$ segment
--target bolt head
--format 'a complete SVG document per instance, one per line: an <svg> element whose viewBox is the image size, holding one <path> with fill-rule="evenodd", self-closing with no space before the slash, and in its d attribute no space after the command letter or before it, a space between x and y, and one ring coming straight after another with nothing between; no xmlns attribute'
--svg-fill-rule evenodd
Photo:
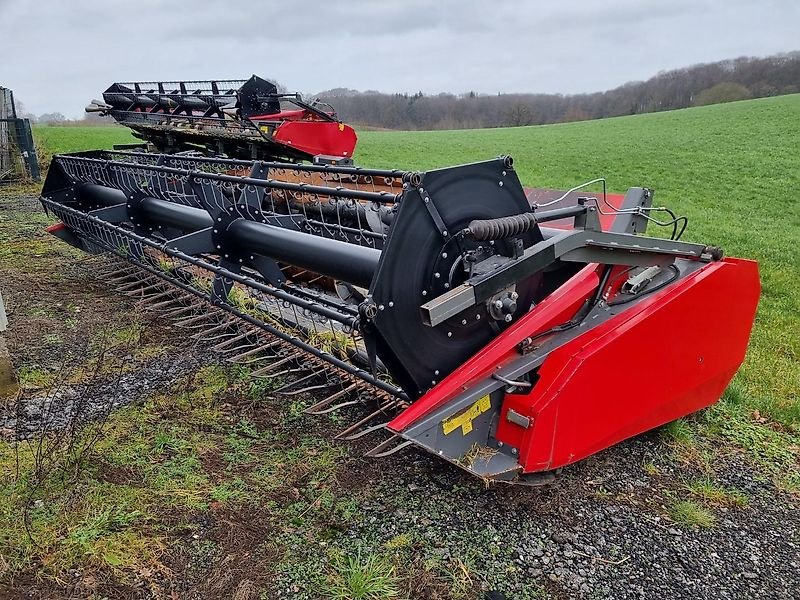
<svg viewBox="0 0 800 600"><path fill-rule="evenodd" d="M505 316L505 322L510 322L512 319L512 315L508 314L506 315Z"/></svg>
<svg viewBox="0 0 800 600"><path fill-rule="evenodd" d="M517 292L513 292L510 296L511 300L517 300L519 296Z"/></svg>
<svg viewBox="0 0 800 600"><path fill-rule="evenodd" d="M496 300L494 303L495 308L500 309L504 308L503 307L503 302L500 300Z"/></svg>

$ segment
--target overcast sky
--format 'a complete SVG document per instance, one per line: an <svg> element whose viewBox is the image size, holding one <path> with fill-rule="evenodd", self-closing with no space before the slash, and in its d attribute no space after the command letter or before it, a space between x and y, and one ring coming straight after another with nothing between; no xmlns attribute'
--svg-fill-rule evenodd
<svg viewBox="0 0 800 600"><path fill-rule="evenodd" d="M277 80L293 91L314 92L337 87L394 92L583 92L609 89L628 81L645 79L663 70L746 55L761 56L800 49L800 0L429 0L328 0L324 2L191 0L178 3L159 0L0 0L0 86L11 87L30 113L59 111L70 117L81 117L83 107L114 81L241 78L254 74Z"/></svg>

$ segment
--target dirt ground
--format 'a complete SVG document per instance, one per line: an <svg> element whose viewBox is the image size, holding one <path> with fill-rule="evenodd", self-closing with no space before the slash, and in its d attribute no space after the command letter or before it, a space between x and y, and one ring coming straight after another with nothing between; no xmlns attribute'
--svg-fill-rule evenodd
<svg viewBox="0 0 800 600"><path fill-rule="evenodd" d="M33 198L0 194L0 286L9 311L8 346L25 391L18 399L6 399L0 417L3 440L0 505L0 598L478 598L795 598L800 587L800 521L797 491L781 489L745 448L695 436L678 425L644 435L564 470L552 485L540 488L486 487L459 470L415 450L376 462L362 458L371 441L347 444L330 441L344 417L308 418L301 413L314 397L275 399L266 383L256 384L154 313L147 313L94 276L103 259L88 257L41 233L46 219ZM38 437L55 440L49 464L35 456L46 454ZM60 432L75 429L68 443Z"/></svg>

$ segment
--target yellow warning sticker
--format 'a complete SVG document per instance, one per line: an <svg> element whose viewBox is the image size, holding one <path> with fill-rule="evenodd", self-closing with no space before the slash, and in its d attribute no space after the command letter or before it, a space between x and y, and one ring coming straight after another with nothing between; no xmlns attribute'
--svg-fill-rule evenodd
<svg viewBox="0 0 800 600"><path fill-rule="evenodd" d="M472 423L477 417L486 412L491 408L490 396L486 395L479 399L463 412L442 422L443 432L446 436L460 427L462 430L462 435L468 435L473 429Z"/></svg>

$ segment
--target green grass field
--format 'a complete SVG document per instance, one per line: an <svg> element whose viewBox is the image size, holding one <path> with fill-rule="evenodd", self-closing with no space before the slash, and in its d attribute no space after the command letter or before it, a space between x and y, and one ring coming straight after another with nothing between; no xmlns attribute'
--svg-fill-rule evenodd
<svg viewBox="0 0 800 600"><path fill-rule="evenodd" d="M656 190L656 204L665 204L691 219L684 238L722 246L729 255L754 258L761 264L763 295L749 357L726 401L737 408L760 411L793 432L800 433L800 365L800 206L795 193L800 187L800 94L676 111L585 122L503 129L417 132L366 131L360 134L356 163L368 166L423 170L511 154L524 185L565 189L598 176L606 177L610 190L622 192L630 186L646 186ZM110 147L115 143L136 141L123 127L58 127L36 126L35 134L52 153Z"/></svg>
<svg viewBox="0 0 800 600"><path fill-rule="evenodd" d="M99 149L111 149L114 144L133 143L139 141L131 135L127 128L115 126L63 126L35 125L33 129L36 142L42 144L46 150L54 154Z"/></svg>

